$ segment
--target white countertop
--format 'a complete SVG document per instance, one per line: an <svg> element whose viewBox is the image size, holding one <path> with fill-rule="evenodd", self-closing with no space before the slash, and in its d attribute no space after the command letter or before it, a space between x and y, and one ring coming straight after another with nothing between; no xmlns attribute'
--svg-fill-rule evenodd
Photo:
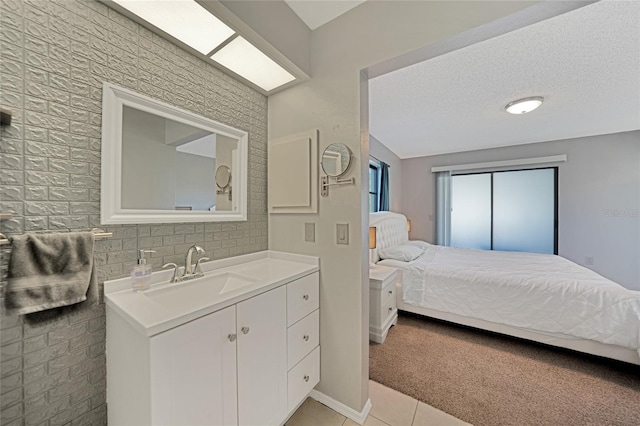
<svg viewBox="0 0 640 426"><path fill-rule="evenodd" d="M172 284L168 283L173 271L167 270L152 273L151 288L143 292L133 292L130 277L104 282L105 300L106 305L120 315L143 335L153 336L192 320L224 308L319 270L319 259L315 257L272 251L264 251L256 253L203 263L204 277ZM175 303L160 303L151 297L167 289L175 294L188 286L207 285L207 281L225 273L237 274L252 280L250 284L219 294L212 300L204 300L193 303L180 303L177 297Z"/></svg>

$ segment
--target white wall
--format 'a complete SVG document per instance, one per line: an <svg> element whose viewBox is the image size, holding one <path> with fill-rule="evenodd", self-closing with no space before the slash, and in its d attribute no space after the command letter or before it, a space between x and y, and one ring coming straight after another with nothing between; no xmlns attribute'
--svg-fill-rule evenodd
<svg viewBox="0 0 640 426"><path fill-rule="evenodd" d="M361 87L361 70L373 65L522 9L534 3L528 2L425 1L421 2L368 1L311 33L311 80L288 89L269 97L269 138L274 139L318 128L320 132L320 151L333 142L346 143L355 154L355 167L345 177L356 177L356 186L331 187L329 197L319 199L319 215L269 215L269 249L321 256L320 288L322 365L319 391L357 411L362 409L368 398L368 265L366 235L368 220L366 175L368 170L369 143L366 86ZM336 245L336 223L348 223L350 227L350 245ZM304 222L316 222L316 243L304 243Z"/></svg>
<svg viewBox="0 0 640 426"><path fill-rule="evenodd" d="M405 188L401 211L412 220L411 238L435 242L435 179L430 167L563 154L567 154L568 161L559 165L559 254L631 289L640 290L640 220L638 214L640 207L640 131L630 132L483 150L403 160L402 182ZM586 257L593 257L593 265L587 265Z"/></svg>
<svg viewBox="0 0 640 426"><path fill-rule="evenodd" d="M402 206L402 160L390 150L381 142L371 135L370 136L369 140L370 144L370 155L374 157L378 160L386 163L390 166L389 171L389 190L390 200L389 205L390 211L401 212Z"/></svg>

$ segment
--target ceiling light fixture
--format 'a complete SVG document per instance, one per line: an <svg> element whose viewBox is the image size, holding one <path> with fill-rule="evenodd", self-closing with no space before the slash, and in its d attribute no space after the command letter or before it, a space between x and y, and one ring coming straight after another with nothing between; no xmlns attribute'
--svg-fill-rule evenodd
<svg viewBox="0 0 640 426"><path fill-rule="evenodd" d="M535 96L533 97L529 97L513 101L509 103L504 107L506 111L512 114L523 114L528 113L536 109L543 104L544 98L539 96Z"/></svg>
<svg viewBox="0 0 640 426"><path fill-rule="evenodd" d="M158 29L160 34L165 33L203 54L209 57L213 61L268 92L297 78L290 73L194 0L104 0L107 4L113 3L125 9Z"/></svg>
<svg viewBox="0 0 640 426"><path fill-rule="evenodd" d="M212 55L211 59L244 78L252 82L267 92L271 90L295 79L296 78L240 35Z"/></svg>
<svg viewBox="0 0 640 426"><path fill-rule="evenodd" d="M193 0L114 0L114 2L143 19L149 23L205 55L208 54L234 34L233 30Z"/></svg>

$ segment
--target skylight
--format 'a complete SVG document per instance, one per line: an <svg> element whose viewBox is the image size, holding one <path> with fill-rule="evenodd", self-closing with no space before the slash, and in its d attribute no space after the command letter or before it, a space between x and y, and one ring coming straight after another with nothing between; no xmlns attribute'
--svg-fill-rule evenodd
<svg viewBox="0 0 640 426"><path fill-rule="evenodd" d="M199 4L192 0L112 0L113 2L129 11L165 33L184 43L204 55L209 56L212 60L263 89L267 92L295 79L295 77Z"/></svg>
<svg viewBox="0 0 640 426"><path fill-rule="evenodd" d="M208 54L234 34L233 30L193 0L113 0L118 4L165 32L205 55Z"/></svg>
<svg viewBox="0 0 640 426"><path fill-rule="evenodd" d="M243 77L251 81L265 90L269 91L295 79L295 77L284 69L274 61L242 37L240 35L211 56L213 60Z"/></svg>

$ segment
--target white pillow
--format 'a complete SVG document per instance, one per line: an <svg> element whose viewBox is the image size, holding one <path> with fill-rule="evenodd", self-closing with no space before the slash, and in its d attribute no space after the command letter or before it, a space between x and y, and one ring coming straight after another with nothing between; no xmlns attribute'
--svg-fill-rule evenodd
<svg viewBox="0 0 640 426"><path fill-rule="evenodd" d="M431 244L424 241L418 240L410 240L412 241L407 241L402 244L417 247L421 249L425 250L431 246Z"/></svg>
<svg viewBox="0 0 640 426"><path fill-rule="evenodd" d="M424 249L411 245L403 244L394 246L381 249L379 249L378 253L381 259L391 259L395 260L408 262L413 260L420 256L424 251Z"/></svg>

